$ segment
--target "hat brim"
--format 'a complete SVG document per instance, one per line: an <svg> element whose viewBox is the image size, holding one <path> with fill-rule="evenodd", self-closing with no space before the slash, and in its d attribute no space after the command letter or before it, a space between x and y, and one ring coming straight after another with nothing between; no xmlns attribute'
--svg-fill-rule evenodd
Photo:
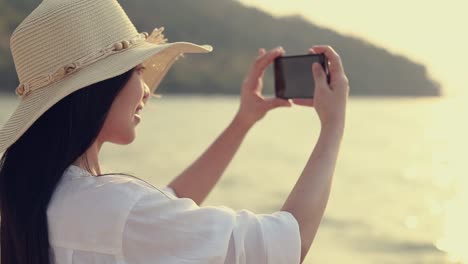
<svg viewBox="0 0 468 264"><path fill-rule="evenodd" d="M155 55L151 56L143 62L146 69L143 73L143 79L150 89L151 93L155 93L154 92L168 71L182 53L205 53L210 52L214 49L209 45L198 45L188 42L175 42L178 44L172 43L169 44L169 47L165 48L165 44L160 45L165 49L160 52L156 53Z"/></svg>
<svg viewBox="0 0 468 264"><path fill-rule="evenodd" d="M160 44L151 43L147 41L144 41L139 44L122 52L111 55L92 64L80 69L69 76L61 80L39 89L32 92L20 100L15 110L0 130L0 155L4 151L23 135L26 130L44 113L53 105L71 93L94 83L114 77L131 69L140 63L144 63L146 69L143 76L145 81L152 93L178 57L183 53L207 53L213 50L210 45L200 45L188 42L176 42Z"/></svg>

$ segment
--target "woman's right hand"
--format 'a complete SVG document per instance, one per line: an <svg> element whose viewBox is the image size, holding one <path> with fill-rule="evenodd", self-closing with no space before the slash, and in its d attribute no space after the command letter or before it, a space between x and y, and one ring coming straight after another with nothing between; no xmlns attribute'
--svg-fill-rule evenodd
<svg viewBox="0 0 468 264"><path fill-rule="evenodd" d="M297 98L292 100L295 104L315 107L317 113L320 119L322 127L331 126L337 126L344 128L347 100L349 93L349 81L344 71L340 56L336 52L331 46L317 45L311 48L308 52L317 54L322 52L328 59L329 63L330 83L328 84L326 74L320 64L314 63L312 68L315 84L314 99L303 99Z"/></svg>

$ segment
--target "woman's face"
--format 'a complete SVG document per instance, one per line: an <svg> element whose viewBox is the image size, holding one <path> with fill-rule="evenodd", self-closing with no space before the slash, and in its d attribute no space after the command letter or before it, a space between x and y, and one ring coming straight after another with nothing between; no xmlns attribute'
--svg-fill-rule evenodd
<svg viewBox="0 0 468 264"><path fill-rule="evenodd" d="M135 127L140 121L140 117L137 113L137 108L144 106L148 99L150 94L149 88L144 81L142 74L145 68L140 63L132 73L131 77L125 86L117 96L112 105L103 128L100 133L99 136L101 142L110 142L123 145L131 143L135 138Z"/></svg>

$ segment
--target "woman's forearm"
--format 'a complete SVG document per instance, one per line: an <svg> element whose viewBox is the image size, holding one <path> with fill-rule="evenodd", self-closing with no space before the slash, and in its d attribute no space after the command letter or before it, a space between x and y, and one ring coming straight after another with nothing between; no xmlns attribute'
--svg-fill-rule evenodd
<svg viewBox="0 0 468 264"><path fill-rule="evenodd" d="M232 160L234 156L246 135L252 126L252 124L246 123L236 115L229 125L218 137L200 157L171 182L167 186L173 188L178 197L192 198L199 206L205 199L214 187L229 164Z"/></svg>
<svg viewBox="0 0 468 264"><path fill-rule="evenodd" d="M291 212L299 223L302 244L301 259L303 261L313 241L322 218L328 201L332 180L343 134L343 128L339 126L337 127L323 127L316 145L299 179L288 197L281 210Z"/></svg>

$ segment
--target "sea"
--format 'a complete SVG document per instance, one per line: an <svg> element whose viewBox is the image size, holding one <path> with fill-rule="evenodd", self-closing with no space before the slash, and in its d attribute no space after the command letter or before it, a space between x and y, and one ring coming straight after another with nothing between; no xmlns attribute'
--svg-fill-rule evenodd
<svg viewBox="0 0 468 264"><path fill-rule="evenodd" d="M466 102L461 98L351 97L348 102L346 126L328 204L317 234L304 263L391 264L427 264L468 263L468 169L464 168L468 161L466 153L468 131ZM136 139L129 145L104 144L99 157L103 172L126 172L140 177L162 188L199 157L231 122L239 106L239 96L163 95L160 99L152 98L143 111L141 121L136 127ZM268 214L279 210L299 177L314 147L320 131L320 123L314 108L295 105L289 108L276 108L251 128L224 174L202 205L228 206L236 210L246 209L259 214ZM6 121L18 103L17 97L2 96L0 100L0 126Z"/></svg>

